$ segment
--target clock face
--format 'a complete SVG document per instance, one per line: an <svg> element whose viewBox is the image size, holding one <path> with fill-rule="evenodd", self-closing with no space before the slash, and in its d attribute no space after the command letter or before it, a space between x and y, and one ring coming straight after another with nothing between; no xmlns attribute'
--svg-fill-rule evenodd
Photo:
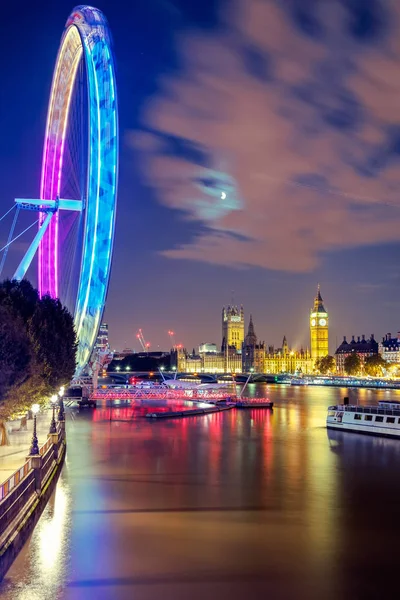
<svg viewBox="0 0 400 600"><path fill-rule="evenodd" d="M314 319L311 320L311 325L314 326L315 326L316 322L316 320Z"/></svg>
<svg viewBox="0 0 400 600"><path fill-rule="evenodd" d="M326 319L322 318L319 321L319 325L322 326L326 326Z"/></svg>

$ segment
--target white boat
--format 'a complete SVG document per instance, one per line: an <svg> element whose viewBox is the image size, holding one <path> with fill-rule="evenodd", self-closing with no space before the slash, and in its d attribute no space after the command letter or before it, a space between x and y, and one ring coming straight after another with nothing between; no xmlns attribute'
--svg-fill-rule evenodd
<svg viewBox="0 0 400 600"><path fill-rule="evenodd" d="M328 411L326 424L327 428L360 433L390 437L400 438L400 404L395 401L382 401L376 406L366 406L343 404L328 407Z"/></svg>
<svg viewBox="0 0 400 600"><path fill-rule="evenodd" d="M291 385L298 386L304 386L309 385L309 380L301 377L295 378L293 377L290 381Z"/></svg>

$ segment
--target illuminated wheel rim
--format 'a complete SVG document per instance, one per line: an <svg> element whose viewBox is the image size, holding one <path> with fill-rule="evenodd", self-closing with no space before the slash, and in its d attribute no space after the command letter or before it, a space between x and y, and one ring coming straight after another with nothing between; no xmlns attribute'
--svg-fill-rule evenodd
<svg viewBox="0 0 400 600"><path fill-rule="evenodd" d="M78 6L72 12L66 24L59 49L53 77L47 120L43 156L40 198L56 200L60 195L65 145L71 100L78 68L82 60L86 70L88 105L88 152L87 163L85 208L81 264L74 313L74 321L78 342L76 375L82 372L90 357L100 325L106 299L110 274L115 225L118 166L118 121L115 70L108 23L100 10L86 6ZM60 239L59 232L59 214L55 213L39 246L38 257L38 287L41 296L48 294L54 298L59 297L59 286L62 275L59 268ZM46 216L41 213L39 227Z"/></svg>

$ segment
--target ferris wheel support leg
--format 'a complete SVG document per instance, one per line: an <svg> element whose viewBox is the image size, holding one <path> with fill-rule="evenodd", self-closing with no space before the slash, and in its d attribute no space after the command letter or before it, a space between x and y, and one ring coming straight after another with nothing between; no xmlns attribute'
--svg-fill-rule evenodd
<svg viewBox="0 0 400 600"><path fill-rule="evenodd" d="M20 263L14 274L13 279L19 281L23 279L35 255L39 245L40 241L41 241L54 214L54 212L49 212L43 222L35 237L23 258Z"/></svg>

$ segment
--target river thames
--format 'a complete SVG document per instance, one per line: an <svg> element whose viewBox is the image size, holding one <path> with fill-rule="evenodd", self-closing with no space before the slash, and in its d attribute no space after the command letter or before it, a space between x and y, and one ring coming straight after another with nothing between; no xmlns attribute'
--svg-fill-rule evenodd
<svg viewBox="0 0 400 600"><path fill-rule="evenodd" d="M0 587L0 596L6 600L88 599L181 600L264 598L280 599L397 598L398 582L397 574L400 503L400 440L377 438L352 433L326 432L325 423L327 407L349 394L351 403L374 404L379 399L400 399L400 392L281 386L249 386L249 395L267 395L275 404L273 411L263 410L235 411L183 419L154 421L143 418L143 409L119 408L67 412L68 453L58 486L32 535Z"/></svg>

